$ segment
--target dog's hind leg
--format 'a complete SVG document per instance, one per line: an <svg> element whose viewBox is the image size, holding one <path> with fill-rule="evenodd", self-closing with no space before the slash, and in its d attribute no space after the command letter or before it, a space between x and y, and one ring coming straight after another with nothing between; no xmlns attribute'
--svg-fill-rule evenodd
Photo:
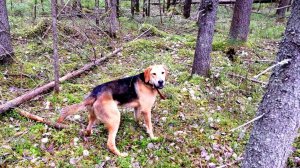
<svg viewBox="0 0 300 168"><path fill-rule="evenodd" d="M104 95L98 99L93 105L97 119L104 123L108 131L108 135L107 146L110 151L115 154L119 156L127 156L127 153L122 153L117 149L115 140L119 128L120 122L120 113L117 107L117 105L110 96L111 95Z"/></svg>
<svg viewBox="0 0 300 168"><path fill-rule="evenodd" d="M87 109L89 113L89 118L88 116L89 122L89 123L86 129L86 135L89 136L92 134L92 128L94 125L97 119L95 114L94 111L93 107L91 106L87 106Z"/></svg>

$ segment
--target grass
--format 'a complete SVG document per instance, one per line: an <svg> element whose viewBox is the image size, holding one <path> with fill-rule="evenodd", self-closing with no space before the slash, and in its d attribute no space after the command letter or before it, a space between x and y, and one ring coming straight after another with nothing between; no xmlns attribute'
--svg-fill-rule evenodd
<svg viewBox="0 0 300 168"><path fill-rule="evenodd" d="M101 83L141 72L147 66L156 63L164 63L169 69L168 83L162 92L168 96L167 100L158 99L153 110L154 133L159 139L155 141L149 139L142 124L136 123L133 118L132 109L122 109L122 119L120 128L116 139L118 148L122 151L130 153L128 157L120 158L110 153L106 148L107 132L102 124L98 124L88 142L81 138L80 132L87 124L87 113L79 113L80 119L72 117L67 122L72 128L64 130L57 130L23 117L13 110L0 116L0 164L6 164L15 167L44 167L48 166L65 167L90 167L104 165L110 167L183 167L194 167L210 165L214 164L218 166L234 161L242 154L246 143L249 137L250 128L244 128L231 134L229 130L238 126L253 118L265 89L261 85L228 76L228 72L251 77L268 67L270 63L254 63L248 60L256 60L263 59L274 60L277 50L277 42L281 39L284 28L284 23L275 23L275 19L266 12L268 6L263 6L262 11L267 15L253 14L251 20L249 39L248 44L240 46L231 44L227 39L231 17L231 12L220 6L214 37L211 68L211 78L204 78L196 75L192 77L190 75L197 35L197 27L194 21L175 16L171 19L165 16L163 25L159 23L159 18L153 17L142 20L144 24L139 24L139 18L132 19L126 17L126 9L121 9L125 17L119 18L122 27L119 33L124 35L115 40L111 40L92 31L93 27L89 25L85 19L76 18L76 26L86 31L96 44L92 45L77 35L72 39L68 38L70 32L60 31L60 42L59 46L60 60L60 73L64 74L85 64L93 57L92 47L99 53L108 53L112 47L120 46L124 41L123 36L133 39L145 30L151 30L151 34L126 44L121 54L108 60L101 65L77 78L61 83L61 91L58 96L50 92L20 106L25 110L55 121L59 115L60 109L66 105L80 102L87 93L95 86ZM14 40L15 62L8 66L0 66L0 88L1 102L11 99L25 92L53 79L52 65L51 34L41 41L34 32L27 42L20 39L28 39L28 32L33 32L32 28L44 19L38 18L37 23L32 23L26 12L23 17L10 11L10 19L13 37L20 40ZM232 62L227 58L225 52L230 47L234 47L237 52L238 61ZM82 1L85 8L92 9L93 5L87 1ZM71 21L66 19L59 21L63 25L72 25ZM267 81L269 74L261 76L260 80ZM297 149L291 159L300 156ZM130 6L128 2L124 1L123 6ZM298 139L294 147L300 146ZM42 142L43 138L47 138L48 142ZM13 10L25 10L17 7ZM84 156L86 149L89 154ZM105 24L100 26L105 30ZM295 166L291 160L290 166ZM29 77L20 76L21 73Z"/></svg>

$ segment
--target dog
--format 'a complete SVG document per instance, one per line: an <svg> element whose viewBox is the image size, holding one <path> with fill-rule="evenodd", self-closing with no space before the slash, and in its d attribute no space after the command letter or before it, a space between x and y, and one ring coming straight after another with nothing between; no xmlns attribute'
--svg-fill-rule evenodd
<svg viewBox="0 0 300 168"><path fill-rule="evenodd" d="M108 131L107 148L113 153L120 156L127 156L127 153L122 153L117 149L115 141L116 135L118 131L120 123L120 113L117 106L134 107L134 117L137 122L143 115L147 132L152 140L156 138L153 133L153 128L151 120L151 110L158 93L163 98L159 90L165 86L167 71L166 67L162 65L152 65L147 68L141 73L137 75L115 80L96 86L85 100L81 103L68 106L63 109L59 118L57 121L59 123L63 122L66 117L77 112L78 111L87 109L89 113L89 122L85 132L86 135L91 135L93 126L94 126L96 120L100 120L100 122L104 123Z"/></svg>

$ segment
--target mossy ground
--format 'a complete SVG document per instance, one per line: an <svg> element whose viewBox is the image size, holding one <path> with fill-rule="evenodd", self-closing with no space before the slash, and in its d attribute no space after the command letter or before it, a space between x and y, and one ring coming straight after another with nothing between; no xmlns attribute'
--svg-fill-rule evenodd
<svg viewBox="0 0 300 168"><path fill-rule="evenodd" d="M158 17L143 19L139 17L135 19L120 17L121 28L118 39L112 40L93 28L86 19L76 18L76 26L85 31L93 43L88 42L82 35L75 32L60 30L59 56L60 60L60 73L65 74L83 65L93 59L93 47L97 53L106 53L124 44L124 49L121 53L79 77L62 83L60 92L58 96L50 92L42 95L17 107L51 120L56 120L59 115L60 109L66 105L80 102L84 97L94 86L107 81L139 73L147 66L153 64L165 64L169 69L168 83L162 92L168 96L167 100L158 99L152 111L155 135L160 138L154 141L149 139L143 126L134 122L132 109L122 109L122 121L117 137L117 145L120 150L129 153L129 157L121 158L112 154L106 149L107 132L102 124L98 124L94 130L94 134L86 141L80 136L80 131L87 126L87 114L82 112L79 119L71 117L67 122L72 128L63 130L57 130L20 116L15 109L0 116L0 164L6 164L12 167L43 167L47 166L66 167L89 167L97 165L101 166L134 167L203 167L215 165L219 166L236 161L241 157L251 129L249 126L230 134L229 130L238 126L253 118L264 91L264 86L242 79L230 77L229 73L238 74L242 76L252 77L268 67L272 62L260 62L259 60L274 60L280 40L284 30L285 23L275 23L275 17L269 15L269 6L262 5L260 14L252 13L251 28L248 43L243 45L234 45L227 41L227 37L232 13L220 5L214 38L211 69L211 78L205 78L198 76L190 76L193 59L197 33L197 27L194 21L184 19L180 16L164 17L161 25ZM0 94L2 103L53 79L52 60L52 47L51 34L42 40L33 31L32 22L14 11L10 18L14 40L15 60L13 64L0 67ZM230 61L226 54L227 48L235 48L237 58L235 62ZM137 40L127 43L128 39L133 39L148 28L152 32ZM295 144L294 157L299 157L299 139ZM67 19L62 19L60 25L71 25L75 23ZM260 81L268 81L269 73L260 77ZM84 0L84 6L89 9L93 6ZM36 24L45 19L39 17ZM295 166L291 157L290 165ZM230 167L238 167L238 162ZM49 140L42 143L43 137ZM145 24L138 24L141 19ZM122 5L128 7L127 1ZM17 10L22 10L19 4ZM127 14L123 8L123 15Z"/></svg>

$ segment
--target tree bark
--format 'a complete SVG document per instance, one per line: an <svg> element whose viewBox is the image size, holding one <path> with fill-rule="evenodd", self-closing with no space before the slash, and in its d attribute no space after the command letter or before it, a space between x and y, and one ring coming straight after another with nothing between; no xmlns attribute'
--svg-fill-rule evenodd
<svg viewBox="0 0 300 168"><path fill-rule="evenodd" d="M131 14L133 18L134 16L134 10L135 4L135 0L131 0Z"/></svg>
<svg viewBox="0 0 300 168"><path fill-rule="evenodd" d="M36 19L37 13L37 0L34 0L34 6L33 11L34 9L33 14L33 21L37 20Z"/></svg>
<svg viewBox="0 0 300 168"><path fill-rule="evenodd" d="M185 0L184 5L183 11L183 15L185 18L189 18L190 17L190 13L192 0Z"/></svg>
<svg viewBox="0 0 300 168"><path fill-rule="evenodd" d="M147 16L150 16L150 0L148 0L147 7Z"/></svg>
<svg viewBox="0 0 300 168"><path fill-rule="evenodd" d="M166 7L168 11L170 7L170 0L167 0L167 2Z"/></svg>
<svg viewBox="0 0 300 168"><path fill-rule="evenodd" d="M285 20L285 14L287 7L289 4L290 0L280 0L279 3L277 11L276 9L277 21L280 22L281 22Z"/></svg>
<svg viewBox="0 0 300 168"><path fill-rule="evenodd" d="M263 117L255 122L248 144L247 143L245 158L241 167L249 168L254 167L270 167L279 168L286 167L286 162L288 157L292 151L292 144L298 133L300 125L300 47L300 0L295 0L293 4L291 15L288 22L284 37L280 45L276 60L276 63L286 59L292 59L289 63L275 68L270 78L267 90L258 109L257 116L264 114Z"/></svg>
<svg viewBox="0 0 300 168"><path fill-rule="evenodd" d="M236 0L233 16L230 29L229 38L234 40L247 41L247 39L249 31L250 19L253 0Z"/></svg>
<svg viewBox="0 0 300 168"><path fill-rule="evenodd" d="M35 89L28 92L23 95L16 98L5 103L1 105L0 106L0 114L23 103L34 98L35 97L45 92L54 87L54 81L51 82L46 84L42 86L35 88ZM89 63L85 65L79 69L71 72L60 78L60 82L63 82L74 77L78 76L84 72L91 69L92 68L97 65L116 54L123 50L121 49L123 48L118 48L111 53L106 56L96 60L93 62Z"/></svg>
<svg viewBox="0 0 300 168"><path fill-rule="evenodd" d="M139 5L140 7L139 2L139 0L134 0L135 2L135 10L137 13L140 12Z"/></svg>
<svg viewBox="0 0 300 168"><path fill-rule="evenodd" d="M215 22L217 11L218 4L218 0L202 0L201 5L199 9L199 16L198 25L199 29L198 30L198 34L196 46L192 71L192 74L198 74L204 76L209 76L210 64L210 54L212 50L212 43L214 31Z"/></svg>
<svg viewBox="0 0 300 168"><path fill-rule="evenodd" d="M116 0L107 0L107 2L109 13L110 31L109 29L110 35L112 38L116 38L116 34L119 28L119 24L117 19L116 8Z"/></svg>
<svg viewBox="0 0 300 168"><path fill-rule="evenodd" d="M51 4L52 20L52 26L53 44L53 61L55 85L54 88L55 93L59 94L59 66L58 49L58 41L57 24L57 9L56 11L57 4L57 0L51 0Z"/></svg>
<svg viewBox="0 0 300 168"><path fill-rule="evenodd" d="M10 62L12 59L13 51L11 39L10 32L10 26L9 26L7 10L6 4L6 0L1 0L0 3L0 42L0 64L2 64Z"/></svg>
<svg viewBox="0 0 300 168"><path fill-rule="evenodd" d="M95 22L98 27L99 25L99 0L95 0L95 9L96 17Z"/></svg>

